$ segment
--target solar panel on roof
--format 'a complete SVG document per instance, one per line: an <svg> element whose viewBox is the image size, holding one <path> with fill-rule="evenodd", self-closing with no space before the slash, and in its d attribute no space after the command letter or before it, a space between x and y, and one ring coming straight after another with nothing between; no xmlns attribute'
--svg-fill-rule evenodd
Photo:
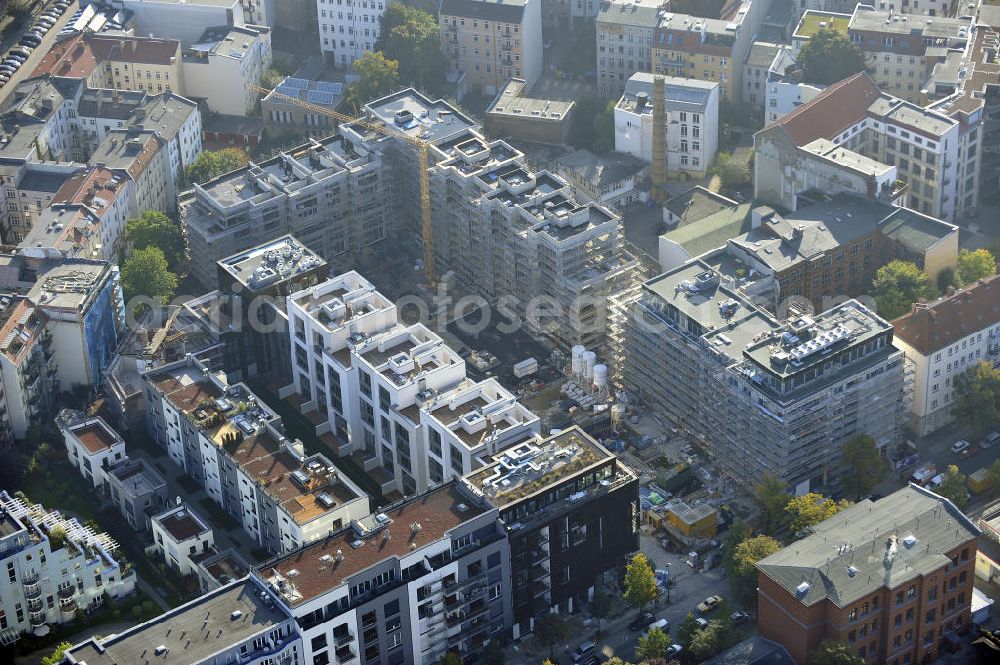
<svg viewBox="0 0 1000 665"><path fill-rule="evenodd" d="M282 83L277 86L276 90L279 94L297 98L299 94L300 89L286 85L287 84Z"/></svg>
<svg viewBox="0 0 1000 665"><path fill-rule="evenodd" d="M342 83L338 82L318 81L315 86L317 90L328 92L330 92L335 95L341 94L342 90Z"/></svg>
<svg viewBox="0 0 1000 665"><path fill-rule="evenodd" d="M288 85L288 86L301 89L309 87L309 81L305 79L290 77L286 77L282 84Z"/></svg>
<svg viewBox="0 0 1000 665"><path fill-rule="evenodd" d="M310 90L307 95L307 102L323 105L332 105L334 101L334 97L333 93L320 90Z"/></svg>

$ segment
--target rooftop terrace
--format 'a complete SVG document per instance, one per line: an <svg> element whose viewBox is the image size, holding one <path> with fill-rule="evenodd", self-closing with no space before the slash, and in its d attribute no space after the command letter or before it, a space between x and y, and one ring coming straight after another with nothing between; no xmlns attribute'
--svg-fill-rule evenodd
<svg viewBox="0 0 1000 665"><path fill-rule="evenodd" d="M326 262L314 252L290 235L284 235L266 243L223 259L217 263L237 282L255 291L266 288L278 282L290 279L294 281L296 275L309 271L321 269L326 266Z"/></svg>

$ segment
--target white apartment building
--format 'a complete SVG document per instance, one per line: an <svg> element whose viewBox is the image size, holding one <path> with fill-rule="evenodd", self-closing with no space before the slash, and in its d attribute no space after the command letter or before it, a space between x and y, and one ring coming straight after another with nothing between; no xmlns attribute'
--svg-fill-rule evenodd
<svg viewBox="0 0 1000 665"><path fill-rule="evenodd" d="M800 82L790 77L775 75L768 79L764 99L764 110L765 124L771 123L793 111L800 106L809 102L821 93L825 87Z"/></svg>
<svg viewBox="0 0 1000 665"><path fill-rule="evenodd" d="M70 463L77 468L87 482L102 493L109 492L108 475L113 467L126 459L125 441L100 417L88 418L79 413L63 410L56 421L62 433Z"/></svg>
<svg viewBox="0 0 1000 665"><path fill-rule="evenodd" d="M7 645L23 634L75 621L77 611L86 611L102 607L106 597L121 599L132 593L136 585L136 574L130 567L121 563L118 544L105 533L99 533L71 518L37 504L28 504L0 490L0 561L7 573L0 582L0 640ZM54 538L50 536L57 527L64 534Z"/></svg>
<svg viewBox="0 0 1000 665"><path fill-rule="evenodd" d="M4 407L2 421L3 438L9 441L11 437L22 439L32 422L36 422L51 412L57 388L56 369L52 364L55 353L52 344L52 333L45 329L45 317L34 308L28 299L17 295L0 295L0 312L4 322L0 330L0 374L3 380L2 403Z"/></svg>
<svg viewBox="0 0 1000 665"><path fill-rule="evenodd" d="M241 27L245 24L244 9L240 0L111 0L111 4L132 11L136 27L136 34L147 35L180 40L185 47L196 42L207 26L222 26L227 25Z"/></svg>
<svg viewBox="0 0 1000 665"><path fill-rule="evenodd" d="M277 19L277 4L280 0L241 0L244 14L244 20L246 24L261 26L267 26L273 29L276 27ZM300 0L291 0L291 2L297 2Z"/></svg>
<svg viewBox="0 0 1000 665"><path fill-rule="evenodd" d="M349 272L288 297L293 364L293 383L282 389L278 396L298 395L302 412L315 411L324 421L316 427L342 455L350 454L382 487L383 492L415 493L481 466L477 457L498 451L523 434L531 435L539 429L538 418L516 401L515 397L493 380L475 384L466 379L464 361L435 334L421 324L405 327L398 322L396 306L356 272Z"/></svg>
<svg viewBox="0 0 1000 665"><path fill-rule="evenodd" d="M151 518L152 541L156 549L163 557L168 566L182 575L197 574L199 561L204 557L215 554L214 532L195 512L185 505L178 505Z"/></svg>
<svg viewBox="0 0 1000 665"><path fill-rule="evenodd" d="M147 210L172 211L176 205L176 198L168 195L174 191L174 180L170 170L167 151L162 141L155 132L139 129L115 129L108 132L91 157L91 163L100 167L112 170L132 183L134 195L133 208L129 213L134 217Z"/></svg>
<svg viewBox="0 0 1000 665"><path fill-rule="evenodd" d="M891 199L930 216L951 221L978 200L978 171L982 152L968 147L978 139L980 127L962 127L957 120L933 110L923 108L884 93L866 73L860 73L827 88L810 102L785 115L755 135L755 195L772 204L795 210L798 196L803 190L794 183L797 175L786 158L817 139L826 139L844 150L831 153L832 157L855 163L859 156L897 169L897 179L906 185L905 196L894 185Z"/></svg>
<svg viewBox="0 0 1000 665"><path fill-rule="evenodd" d="M365 53L373 50L380 34L380 20L392 0L316 0L319 29L320 48L326 62L341 68L348 68Z"/></svg>
<svg viewBox="0 0 1000 665"><path fill-rule="evenodd" d="M995 305L1000 301L1000 276L993 275L929 303L915 303L909 313L894 320L895 346L904 352L907 365L907 380L910 393L909 424L918 436L925 436L954 421L951 413L955 400L955 378L983 361L996 365L1000 360L1000 316Z"/></svg>
<svg viewBox="0 0 1000 665"><path fill-rule="evenodd" d="M669 174L687 173L694 177L703 177L714 161L718 146L719 96L719 83L665 76L664 80L667 170ZM653 156L653 111L654 75L646 73L636 73L630 77L623 95L616 105L614 113L615 150L631 154L649 163Z"/></svg>
<svg viewBox="0 0 1000 665"><path fill-rule="evenodd" d="M272 552L287 552L325 536L369 512L368 496L320 454L306 456L299 441L289 441L281 432L279 418L242 384L228 385L220 376L214 375L198 360L188 358L143 372L148 413L147 425L151 435L185 473L203 487L210 498L230 514L261 546Z"/></svg>
<svg viewBox="0 0 1000 665"><path fill-rule="evenodd" d="M205 99L209 109L215 113L238 116L251 115L260 96L254 88L272 61L271 33L269 28L257 26L237 27L224 26L207 28L197 42L184 50L182 65L185 95Z"/></svg>
<svg viewBox="0 0 1000 665"><path fill-rule="evenodd" d="M111 261L117 258L127 221L135 209L134 183L117 173L101 167L93 167L77 172L66 180L50 200L50 205L39 214L18 246L19 254L32 259L71 257Z"/></svg>
<svg viewBox="0 0 1000 665"><path fill-rule="evenodd" d="M202 119L198 104L177 94L168 92L160 94L147 96L141 105L135 109L128 119L129 126L152 132L160 139L166 154L168 170L172 176L173 188L168 195L174 200L184 186L185 180L185 169L193 163L202 152Z"/></svg>

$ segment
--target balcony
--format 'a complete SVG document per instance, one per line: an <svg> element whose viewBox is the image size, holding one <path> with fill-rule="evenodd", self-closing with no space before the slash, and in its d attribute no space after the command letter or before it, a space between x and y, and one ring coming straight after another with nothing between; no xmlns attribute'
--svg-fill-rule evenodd
<svg viewBox="0 0 1000 665"><path fill-rule="evenodd" d="M31 612L29 615L29 620L30 624L33 629L45 625L46 621L45 612Z"/></svg>
<svg viewBox="0 0 1000 665"><path fill-rule="evenodd" d="M29 612L38 612L42 611L44 607L43 600L39 597L28 600L28 608Z"/></svg>
<svg viewBox="0 0 1000 665"><path fill-rule="evenodd" d="M60 599L60 612L66 615L74 615L77 609L77 604L74 598L67 599Z"/></svg>
<svg viewBox="0 0 1000 665"><path fill-rule="evenodd" d="M338 662L342 663L347 662L355 658L356 655L350 645L346 645L342 646L338 646L335 650L335 654Z"/></svg>
<svg viewBox="0 0 1000 665"><path fill-rule="evenodd" d="M37 598L41 596L40 585L36 582L28 584L24 584L24 596L28 599Z"/></svg>
<svg viewBox="0 0 1000 665"><path fill-rule="evenodd" d="M76 588L72 586L67 586L59 589L58 594L60 600L71 599L75 596L76 592Z"/></svg>

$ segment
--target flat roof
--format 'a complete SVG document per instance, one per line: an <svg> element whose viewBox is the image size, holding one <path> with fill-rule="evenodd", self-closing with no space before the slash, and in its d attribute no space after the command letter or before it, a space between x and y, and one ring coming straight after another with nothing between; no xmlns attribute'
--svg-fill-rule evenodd
<svg viewBox="0 0 1000 665"><path fill-rule="evenodd" d="M328 264L321 257L291 235L287 234L225 258L217 262L235 281L254 290L268 287L280 282L295 280L300 273L324 268Z"/></svg>
<svg viewBox="0 0 1000 665"><path fill-rule="evenodd" d="M212 530L193 512L189 508L181 506L154 517L153 520L158 523L178 542L182 542Z"/></svg>
<svg viewBox="0 0 1000 665"><path fill-rule="evenodd" d="M851 15L847 14L810 10L806 10L801 17L793 34L793 38L808 38L825 29L834 31L846 37L851 19Z"/></svg>
<svg viewBox="0 0 1000 665"><path fill-rule="evenodd" d="M70 427L70 431L84 446L91 453L97 453L110 448L116 443L123 442L100 418L75 427Z"/></svg>
<svg viewBox="0 0 1000 665"><path fill-rule="evenodd" d="M750 212L753 203L746 202L730 208L726 207L703 218L684 224L660 236L679 245L692 257L698 256L713 249L725 246L727 241L741 234L750 231L752 222Z"/></svg>
<svg viewBox="0 0 1000 665"><path fill-rule="evenodd" d="M529 119L537 119L562 120L572 109L576 102L534 98L526 96L526 82L522 79L511 79L506 84L487 109L486 113Z"/></svg>
<svg viewBox="0 0 1000 665"><path fill-rule="evenodd" d="M70 663L93 665L118 665L154 662L169 665L185 665L206 661L213 655L266 633L289 618L281 609L252 578L247 578L204 595L154 619L102 640L92 638L66 651ZM164 655L154 657L154 650L165 646Z"/></svg>
<svg viewBox="0 0 1000 665"><path fill-rule="evenodd" d="M539 441L526 441L497 453L487 465L465 477L465 481L484 497L487 502L501 510L509 506L546 491L550 488L614 458L612 454L577 425Z"/></svg>
<svg viewBox="0 0 1000 665"><path fill-rule="evenodd" d="M965 27L965 34L960 37L966 39L971 25L971 20L944 16L928 16L919 14L894 13L887 11L874 11L857 6L849 23L850 30L859 30L870 32L912 35L918 41L923 38L960 38L959 30Z"/></svg>
<svg viewBox="0 0 1000 665"><path fill-rule="evenodd" d="M420 548L438 541L459 525L483 514L488 511L463 495L452 481L428 492L386 508L381 512L390 520L378 533L361 540L354 529L349 527L326 539L306 546L288 555L264 565L259 569L259 575L272 581L274 570L294 589L286 598L291 606L298 606L341 585L350 577L382 561L392 558L401 558ZM419 531L412 528L412 524L420 524Z"/></svg>
<svg viewBox="0 0 1000 665"><path fill-rule="evenodd" d="M110 270L110 264L102 261L93 261L79 259L67 261L51 268L38 278L28 295L30 300L37 306L49 309L69 309L76 310L89 300Z"/></svg>
<svg viewBox="0 0 1000 665"><path fill-rule="evenodd" d="M411 88L407 88L366 104L366 110L390 127L412 137L421 137L433 143L444 141L459 133L478 128L476 123L443 100L432 100Z"/></svg>
<svg viewBox="0 0 1000 665"><path fill-rule="evenodd" d="M702 219L718 212L736 207L739 203L701 186L695 186L668 200L664 204L664 208L673 215L680 218L679 227Z"/></svg>

